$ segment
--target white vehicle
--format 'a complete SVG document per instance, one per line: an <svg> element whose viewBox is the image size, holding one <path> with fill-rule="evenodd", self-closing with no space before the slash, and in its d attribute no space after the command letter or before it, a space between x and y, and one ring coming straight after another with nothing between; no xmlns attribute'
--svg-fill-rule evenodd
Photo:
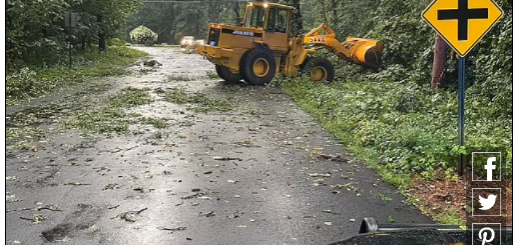
<svg viewBox="0 0 520 245"><path fill-rule="evenodd" d="M198 39L200 40L196 40L194 43L194 46L197 46L201 44L204 44L205 40L201 39Z"/></svg>
<svg viewBox="0 0 520 245"><path fill-rule="evenodd" d="M183 48L193 45L195 41L195 37L191 36L186 36L184 37L183 37L180 43L181 47Z"/></svg>

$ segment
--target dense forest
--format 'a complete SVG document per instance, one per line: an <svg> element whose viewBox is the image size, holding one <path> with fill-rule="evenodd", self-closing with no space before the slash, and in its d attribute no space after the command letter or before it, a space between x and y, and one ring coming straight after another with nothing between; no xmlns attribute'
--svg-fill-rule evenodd
<svg viewBox="0 0 520 245"><path fill-rule="evenodd" d="M421 18L421 13L431 0L410 0L402 1L380 0L287 0L278 2L296 6L298 10L296 14L302 33L326 22L337 32L340 39L350 36L371 38L385 41L384 68L377 72L365 70L342 61L336 61L339 79L329 87L298 81L288 81L284 89L323 122L329 129L342 137L353 148L364 148L362 152L400 172L420 172L427 176L440 166L453 167L456 151L456 120L457 102L456 98L457 62L455 54L447 51L441 89L432 90L430 85L436 34ZM79 0L8 0L6 4L6 44L9 76L7 80L8 96L34 97L43 94L38 92L29 93L38 82L27 83L28 69L37 70L66 65L68 42L72 43L75 59L80 65L101 57L93 53L105 50L105 41L108 46L124 41L130 42L129 32L138 26L145 26L158 34L157 44L176 44L184 35L192 35L199 39L204 39L209 22L235 23L237 5L242 15L245 1L198 1ZM506 146L510 153L507 174L511 174L512 154L512 65L513 53L512 18L513 0L497 0L507 14L492 32L481 42L468 59L468 145L473 146ZM72 29L70 40L68 29L64 27L64 14L67 10L79 14L78 26ZM345 96L346 92L354 96L364 96L362 101ZM128 53L119 50L121 55L133 56ZM64 79L54 82L55 87Z"/></svg>

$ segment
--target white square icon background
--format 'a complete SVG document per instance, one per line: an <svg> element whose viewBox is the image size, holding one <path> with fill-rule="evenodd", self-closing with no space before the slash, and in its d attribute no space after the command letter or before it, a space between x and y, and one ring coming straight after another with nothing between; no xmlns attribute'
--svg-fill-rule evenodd
<svg viewBox="0 0 520 245"><path fill-rule="evenodd" d="M494 182L502 181L502 152L473 152L472 155L472 181L481 182L487 182L496 181ZM486 173L483 180L476 180L475 177L476 176L475 171L478 168L483 168L477 170L482 173ZM484 160L485 158L486 162L479 162Z"/></svg>
<svg viewBox="0 0 520 245"><path fill-rule="evenodd" d="M472 188L472 217L497 217L502 216L502 188ZM483 192L490 193L496 196L495 197L494 202L489 195L478 194ZM475 212L479 206L484 208L488 208L488 210L478 210L476 215ZM476 204L480 202L480 206ZM484 200L479 199L482 197ZM496 210L498 206L498 212Z"/></svg>
<svg viewBox="0 0 520 245"><path fill-rule="evenodd" d="M502 244L502 224L498 223L473 223L472 226L472 244L475 245L489 244L500 245Z"/></svg>

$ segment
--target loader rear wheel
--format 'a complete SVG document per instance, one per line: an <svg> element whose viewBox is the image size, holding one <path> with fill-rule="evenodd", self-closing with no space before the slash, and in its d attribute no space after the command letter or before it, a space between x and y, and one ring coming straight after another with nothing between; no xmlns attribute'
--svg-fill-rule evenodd
<svg viewBox="0 0 520 245"><path fill-rule="evenodd" d="M276 74L276 62L274 57L268 48L261 47L250 51L245 54L241 61L240 70L242 76L247 83L260 86L265 85L271 82L274 78Z"/></svg>
<svg viewBox="0 0 520 245"><path fill-rule="evenodd" d="M304 71L309 75L312 81L319 82L328 83L333 81L335 77L335 72L333 64L328 60L323 58L316 58L312 57L310 58L309 58L304 67Z"/></svg>
<svg viewBox="0 0 520 245"><path fill-rule="evenodd" d="M216 66L216 71L219 77L226 81L226 82L233 83L239 83L242 79L241 75L238 73L234 73L228 68L223 66L217 65Z"/></svg>

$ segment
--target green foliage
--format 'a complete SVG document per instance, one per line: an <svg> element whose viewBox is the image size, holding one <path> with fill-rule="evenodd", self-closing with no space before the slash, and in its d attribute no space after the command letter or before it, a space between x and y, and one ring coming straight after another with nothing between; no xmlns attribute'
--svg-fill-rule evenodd
<svg viewBox="0 0 520 245"><path fill-rule="evenodd" d="M399 174L421 173L426 176L440 169L447 170L457 167L458 154L452 150L457 146L457 95L448 91L433 91L429 88L420 86L414 83L396 83L392 81L370 82L374 74L362 76L358 74L359 78L365 77L360 81L337 82L330 86L313 83L307 79L301 80L296 79L287 81L283 84L285 90L324 124L327 129L337 136L352 150L361 155L368 156L369 161ZM468 117L467 142L469 147L493 147L502 146L512 150L512 138L505 137L508 128L512 128L512 121L498 121L480 117L481 106L470 98L468 108ZM511 176L511 161L508 161L506 173Z"/></svg>
<svg viewBox="0 0 520 245"><path fill-rule="evenodd" d="M69 129L80 129L87 132L98 133L124 133L128 132L129 125L138 122L136 115L131 114L127 114L125 110L134 107L151 103L152 101L151 97L148 91L134 88L126 88L117 94L108 98L105 107L80 111L67 120L65 127Z"/></svg>
<svg viewBox="0 0 520 245"><path fill-rule="evenodd" d="M24 67L39 68L57 66L66 60L69 41L74 49L83 51L88 48L102 36L106 38L117 36L120 29L124 27L129 14L134 12L141 2L137 0L102 0L80 1L54 0L7 0L6 5L6 55L8 72L15 72ZM72 32L69 39L68 29L64 25L64 16L66 11L71 11L78 14L77 27L70 29Z"/></svg>
<svg viewBox="0 0 520 245"><path fill-rule="evenodd" d="M151 125L158 129L163 129L168 127L168 125L164 119L159 118L145 117L146 118L142 118L141 121L142 124Z"/></svg>
<svg viewBox="0 0 520 245"><path fill-rule="evenodd" d="M139 26L130 32L131 41L137 44L142 44L151 46L157 42L158 36L157 34L148 28L144 26Z"/></svg>
<svg viewBox="0 0 520 245"><path fill-rule="evenodd" d="M367 71L357 66L347 65L334 57L339 81L331 87L322 86L306 82L301 83L291 82L286 89L325 124L327 128L343 139L360 154L396 173L420 173L427 178L433 171L441 169L451 172L456 168L458 152L453 150L457 145L457 95L455 91L458 71L457 60L448 58L445 74L447 84L445 90L433 91L429 89L433 59L435 32L419 17L431 0L405 1L377 0L359 1L315 0L312 12L314 23L306 23L306 26L314 26L322 22L329 23L336 31L340 39L349 36L367 37L385 41L384 60L385 67L378 72ZM505 18L489 33L468 58L467 123L467 143L473 147L504 147L510 151L512 144L512 0L502 0L498 3L506 12ZM506 176L512 176L512 152L507 159Z"/></svg>
<svg viewBox="0 0 520 245"><path fill-rule="evenodd" d="M170 89L165 95L167 101L172 103L181 104L187 104L192 107L187 108L196 112L203 112L205 113L213 111L230 111L234 108L232 104L226 101L217 100L212 98L210 98L203 94L198 93L192 94L182 90L176 89Z"/></svg>
<svg viewBox="0 0 520 245"><path fill-rule="evenodd" d="M62 25L63 21L62 14L68 6L65 0L39 1L35 0L19 1L8 0L6 4L6 59L10 61L8 64L8 70L26 62L43 62L52 60L58 58L60 53L62 53L64 46L61 42L65 37Z"/></svg>
<svg viewBox="0 0 520 245"><path fill-rule="evenodd" d="M108 43L109 46L120 47L128 46L126 45L128 44L124 41L118 38L111 38L113 39L109 39L107 43Z"/></svg>
<svg viewBox="0 0 520 245"><path fill-rule="evenodd" d="M220 79L219 75L216 72L212 71L207 71L206 74L207 78L211 79L212 80Z"/></svg>
<svg viewBox="0 0 520 245"><path fill-rule="evenodd" d="M74 56L74 63L75 65L70 72L66 66L57 66L50 68L37 68L33 69L25 67L19 71L7 75L6 80L6 99L8 106L27 99L37 97L62 89L85 82L87 78L100 77L112 75L120 75L125 73L124 67L136 61L139 58L147 54L133 49L122 47L115 47L108 50L105 54L101 54L95 50L88 51L80 56Z"/></svg>
<svg viewBox="0 0 520 245"><path fill-rule="evenodd" d="M450 211L443 213L435 217L435 221L441 224L452 225L461 225L461 226L465 224L465 220L461 220L460 215L457 210L450 210Z"/></svg>

